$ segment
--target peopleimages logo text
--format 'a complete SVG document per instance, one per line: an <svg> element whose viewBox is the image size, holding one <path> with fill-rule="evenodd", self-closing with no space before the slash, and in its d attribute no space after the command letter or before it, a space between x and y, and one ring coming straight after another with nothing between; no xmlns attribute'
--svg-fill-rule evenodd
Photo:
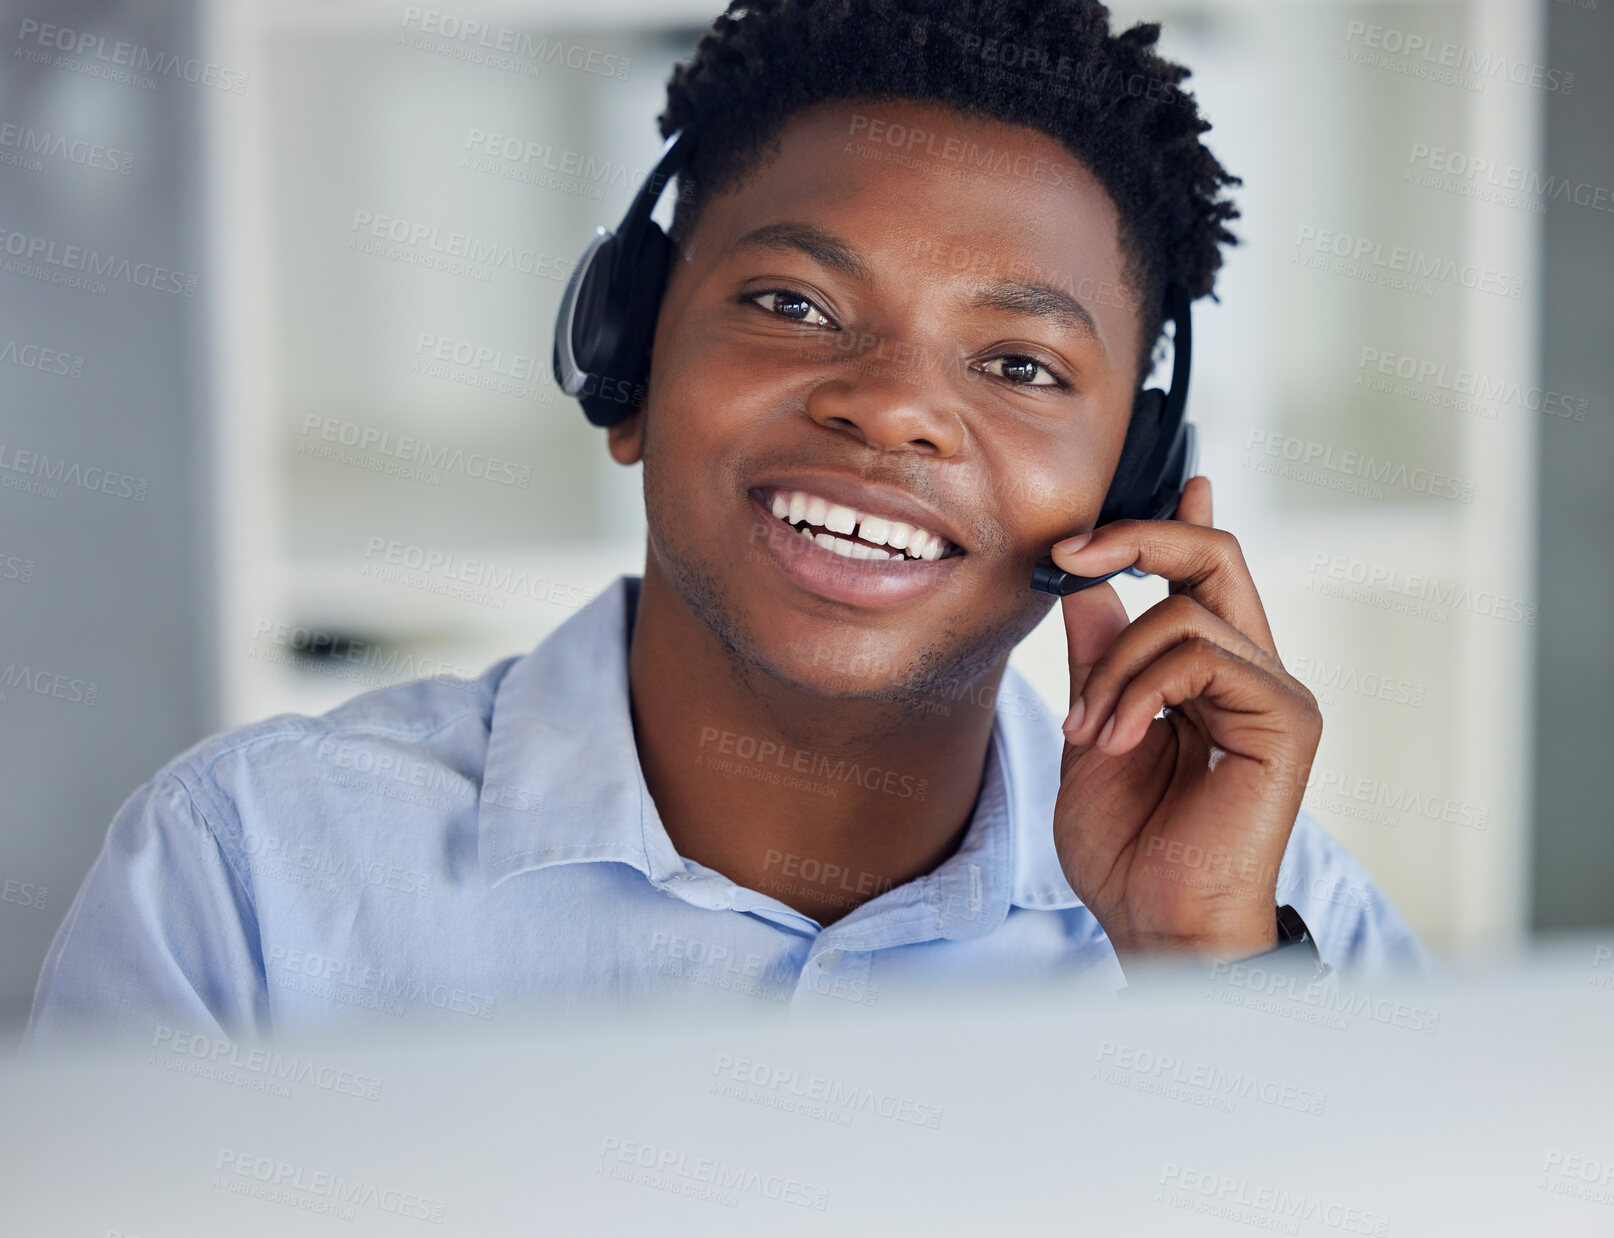
<svg viewBox="0 0 1614 1238"><path fill-rule="evenodd" d="M1530 63L1501 54L1447 41L1438 41L1428 35L1351 19L1347 26L1345 42L1348 46L1360 40L1364 48L1404 57L1425 67L1432 67L1470 76L1477 83L1498 79L1566 95L1572 93L1575 77L1573 72Z"/></svg>
<svg viewBox="0 0 1614 1238"><path fill-rule="evenodd" d="M1525 284L1522 277L1446 257L1437 256L1403 245L1391 246L1387 251L1383 241L1304 224L1298 226L1294 243L1301 250L1310 250L1352 263L1363 269L1373 269L1428 282L1454 281L1465 288L1516 300L1523 299Z"/></svg>
<svg viewBox="0 0 1614 1238"><path fill-rule="evenodd" d="M845 784L855 783L865 789L922 801L928 792L928 779L871 764L866 766L858 761L851 762L809 750L789 748L777 741L744 735L710 726L702 726L698 749L715 746L715 753L698 755L696 763L705 763L706 757L731 756L744 761L772 762L781 769L811 777L821 777Z"/></svg>
<svg viewBox="0 0 1614 1238"><path fill-rule="evenodd" d="M170 52L155 52L144 46L121 41L109 41L102 35L24 17L19 24L17 42L109 64L158 77L170 77L236 94L244 93L251 78L247 73L195 58L183 58Z"/></svg>
<svg viewBox="0 0 1614 1238"><path fill-rule="evenodd" d="M199 283L198 277L155 264L113 254L104 254L81 245L59 243L53 239L0 228L0 252L26 263L40 263L59 270L79 273L114 282L122 281L154 290L189 296L195 296Z"/></svg>
<svg viewBox="0 0 1614 1238"><path fill-rule="evenodd" d="M406 29L486 50L518 56L535 64L560 64L572 70L625 81L631 72L632 58L534 34L530 31L503 26L490 27L477 18L461 18L453 14L409 5L404 8L401 25Z"/></svg>

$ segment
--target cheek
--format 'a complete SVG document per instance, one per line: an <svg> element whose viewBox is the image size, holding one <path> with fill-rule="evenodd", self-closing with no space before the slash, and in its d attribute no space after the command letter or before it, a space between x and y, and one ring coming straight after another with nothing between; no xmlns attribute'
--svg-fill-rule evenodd
<svg viewBox="0 0 1614 1238"><path fill-rule="evenodd" d="M761 553L760 539L768 535L751 510L742 479L747 462L756 454L760 419L749 411L756 405L731 389L720 373L712 378L688 368L678 371L672 371L653 386L645 413L643 478L646 512L654 545L668 559L703 565L703 572L717 573L721 560L713 558L713 547L743 545L743 554Z"/></svg>
<svg viewBox="0 0 1614 1238"><path fill-rule="evenodd" d="M653 422L652 431L664 440L676 438L678 455L697 471L705 471L716 459L737 456L781 400L776 385L770 386L753 359L750 364L737 350L697 344L693 331L686 333L664 353L656 353L656 381L652 384L649 412Z"/></svg>
<svg viewBox="0 0 1614 1238"><path fill-rule="evenodd" d="M1087 446L1070 435L1059 441L1045 435L996 454L993 464L994 481L990 484L997 516L1016 551L1041 555L1053 541L1090 527L1100 509L1109 478L1108 459L1102 450Z"/></svg>
<svg viewBox="0 0 1614 1238"><path fill-rule="evenodd" d="M663 472L671 485L676 482L688 486L720 469L725 456L732 451L739 430L734 413L734 399L720 375L699 374L693 367L669 368L669 373L652 387L646 412L646 469Z"/></svg>

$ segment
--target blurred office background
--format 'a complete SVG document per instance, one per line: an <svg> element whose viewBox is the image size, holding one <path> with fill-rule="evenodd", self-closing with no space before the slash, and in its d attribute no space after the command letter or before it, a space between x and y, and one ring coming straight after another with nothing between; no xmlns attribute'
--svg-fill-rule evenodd
<svg viewBox="0 0 1614 1238"><path fill-rule="evenodd" d="M567 270L597 223L614 223L661 148L654 126L668 74L715 14L715 0L457 0L452 10L369 0L31 2L0 9L0 453L0 1022L24 1017L40 961L120 802L164 762L209 733L282 711L319 712L364 689L441 670L467 673L532 646L620 572L640 570L644 529L637 473L619 468L548 374L552 321ZM1428 943L1450 956L1516 949L1541 933L1614 924L1614 839L1607 804L1614 516L1613 212L1614 6L1531 0L1334 3L1327 0L1124 0L1116 20L1164 19L1163 51L1187 62L1244 215L1217 302L1197 309L1193 416L1220 523L1240 536L1289 669L1313 688L1328 720L1306 806L1364 862ZM1015 657L1056 707L1067 699L1058 608ZM446 556L543 585L452 592ZM1467 81L1432 79L1413 39L1461 48ZM1377 283L1402 249L1434 262L1434 275L1410 288ZM1132 614L1165 595L1160 582L1121 581ZM130 68L120 40L175 72ZM1391 468L1373 483L1349 452Z"/></svg>

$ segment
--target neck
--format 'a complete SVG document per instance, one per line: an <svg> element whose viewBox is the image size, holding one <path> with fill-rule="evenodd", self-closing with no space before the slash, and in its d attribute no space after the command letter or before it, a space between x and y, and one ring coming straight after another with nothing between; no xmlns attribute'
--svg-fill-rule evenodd
<svg viewBox="0 0 1614 1238"><path fill-rule="evenodd" d="M976 680L939 694L925 710L885 700L827 698L742 665L660 574L650 558L632 629L629 668L635 738L644 777L665 827L679 853L828 925L881 893L931 871L956 851L968 827L983 774L994 716L991 706L1005 665L1002 661Z"/></svg>

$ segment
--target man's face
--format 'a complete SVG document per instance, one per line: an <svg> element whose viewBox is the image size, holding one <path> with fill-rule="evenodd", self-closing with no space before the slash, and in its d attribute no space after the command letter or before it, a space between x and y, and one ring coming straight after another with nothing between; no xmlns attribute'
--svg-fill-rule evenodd
<svg viewBox="0 0 1614 1238"><path fill-rule="evenodd" d="M711 197L674 268L660 312L645 409L611 434L618 460L644 459L651 573L658 574L746 666L821 695L899 698L988 670L1037 624L1053 600L1029 587L1032 565L1060 538L1092 528L1119 455L1136 385L1142 315L1124 278L1117 212L1103 187L1052 137L942 107L904 103L816 105L786 123L774 156L732 191Z"/></svg>

